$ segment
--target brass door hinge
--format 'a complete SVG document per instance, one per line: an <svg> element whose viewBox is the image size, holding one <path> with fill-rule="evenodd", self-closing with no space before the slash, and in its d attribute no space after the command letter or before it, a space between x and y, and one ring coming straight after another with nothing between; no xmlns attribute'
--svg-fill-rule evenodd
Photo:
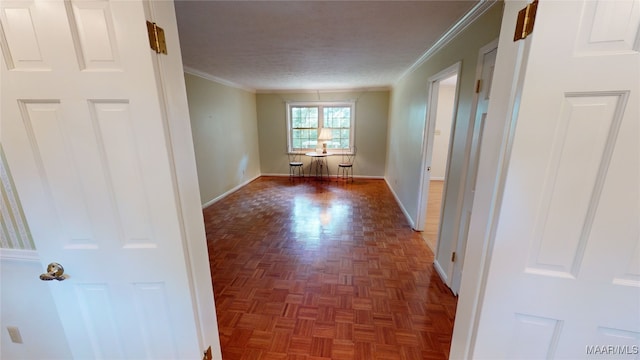
<svg viewBox="0 0 640 360"><path fill-rule="evenodd" d="M211 347L210 345L204 353L203 360L213 360Z"/></svg>
<svg viewBox="0 0 640 360"><path fill-rule="evenodd" d="M456 260L456 252L452 252L451 261L451 262L455 262Z"/></svg>
<svg viewBox="0 0 640 360"><path fill-rule="evenodd" d="M164 32L165 31L154 23L147 21L147 27L150 44L151 49L153 49L156 53L160 53L167 54L167 50Z"/></svg>
<svg viewBox="0 0 640 360"><path fill-rule="evenodd" d="M481 85L482 81L481 79L478 79L476 83L475 93L480 93L481 89Z"/></svg>
<svg viewBox="0 0 640 360"><path fill-rule="evenodd" d="M533 2L529 4L523 9L519 11L516 26L514 37L514 42L525 38L532 33L534 25L537 9L538 4L538 0L534 0Z"/></svg>

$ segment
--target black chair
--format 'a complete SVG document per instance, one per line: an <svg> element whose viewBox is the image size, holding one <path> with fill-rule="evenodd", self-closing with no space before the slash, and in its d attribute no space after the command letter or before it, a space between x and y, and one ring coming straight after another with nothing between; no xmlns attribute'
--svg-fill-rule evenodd
<svg viewBox="0 0 640 360"><path fill-rule="evenodd" d="M289 161L289 172L290 178L299 177L304 177L304 165L301 159L302 154L298 153L288 153Z"/></svg>
<svg viewBox="0 0 640 360"><path fill-rule="evenodd" d="M347 152L342 152L342 158L338 166L338 171L336 175L337 178L341 178L347 180L350 178L353 182L353 164L355 160L356 154L356 148L355 146Z"/></svg>

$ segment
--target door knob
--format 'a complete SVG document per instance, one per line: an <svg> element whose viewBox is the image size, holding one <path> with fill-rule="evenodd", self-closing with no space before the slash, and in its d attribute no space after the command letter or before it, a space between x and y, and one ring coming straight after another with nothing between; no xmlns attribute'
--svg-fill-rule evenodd
<svg viewBox="0 0 640 360"><path fill-rule="evenodd" d="M64 274L64 270L63 266L57 263L53 262L54 263L50 263L47 267L47 273L42 274L40 275L40 279L45 281L54 280L62 281L66 279L68 275Z"/></svg>
<svg viewBox="0 0 640 360"><path fill-rule="evenodd" d="M431 171L431 167L429 167L431 166L427 167L427 171Z"/></svg>

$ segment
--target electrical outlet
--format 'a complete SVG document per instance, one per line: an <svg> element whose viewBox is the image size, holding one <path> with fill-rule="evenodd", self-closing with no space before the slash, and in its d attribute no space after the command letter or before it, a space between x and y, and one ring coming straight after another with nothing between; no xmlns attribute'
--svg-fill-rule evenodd
<svg viewBox="0 0 640 360"><path fill-rule="evenodd" d="M20 332L18 328L19 327L8 326L7 328L11 341L14 343L22 344L23 342Z"/></svg>

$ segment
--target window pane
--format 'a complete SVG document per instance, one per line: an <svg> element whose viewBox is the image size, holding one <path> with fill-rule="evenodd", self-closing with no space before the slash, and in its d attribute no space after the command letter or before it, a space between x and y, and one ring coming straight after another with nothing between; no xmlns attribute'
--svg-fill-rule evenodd
<svg viewBox="0 0 640 360"><path fill-rule="evenodd" d="M353 122L351 118L352 114L353 105L326 105L320 103L317 105L290 105L290 133L292 150L299 150L314 149L322 145L317 142L317 137L319 133L319 127L331 129L332 136L332 140L327 142L327 147L335 150L342 149L347 149L351 147L350 140L351 129Z"/></svg>
<svg viewBox="0 0 640 360"><path fill-rule="evenodd" d="M301 107L295 106L291 108L292 128L310 128L317 127L318 121L318 107Z"/></svg>
<svg viewBox="0 0 640 360"><path fill-rule="evenodd" d="M317 129L300 128L298 129L291 129L292 139L292 149L311 149L316 147L317 139ZM307 112L307 116L309 112L307 108L301 108L301 113ZM306 119L305 122L310 123Z"/></svg>
<svg viewBox="0 0 640 360"><path fill-rule="evenodd" d="M324 127L334 128L343 127L346 119L346 127L349 127L349 122L351 114L351 107L324 107L323 109Z"/></svg>
<svg viewBox="0 0 640 360"><path fill-rule="evenodd" d="M315 107L305 107L304 110L304 127L310 128L313 127L317 127L318 121L318 109Z"/></svg>
<svg viewBox="0 0 640 360"><path fill-rule="evenodd" d="M301 127L303 126L301 113L301 109L299 108L293 108L291 109L292 115L291 113L292 121L292 127L295 128Z"/></svg>

